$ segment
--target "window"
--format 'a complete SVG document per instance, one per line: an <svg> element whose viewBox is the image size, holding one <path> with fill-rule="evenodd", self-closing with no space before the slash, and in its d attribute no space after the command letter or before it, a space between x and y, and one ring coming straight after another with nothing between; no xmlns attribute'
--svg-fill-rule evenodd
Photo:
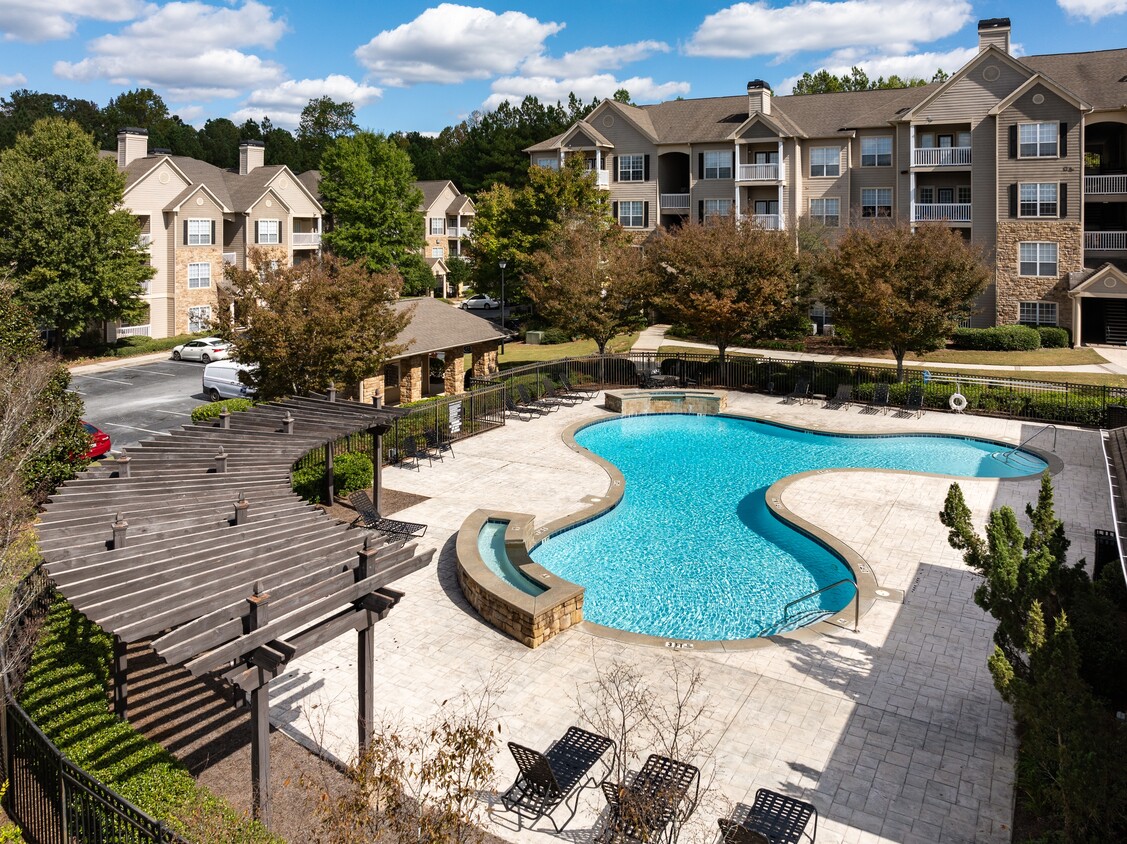
<svg viewBox="0 0 1127 844"><path fill-rule="evenodd" d="M920 187L917 189L918 201L919 204L930 204L934 203L934 188L930 186L925 187Z"/></svg>
<svg viewBox="0 0 1127 844"><path fill-rule="evenodd" d="M892 166L892 139L889 135L879 137L862 137L861 142L861 167L886 166ZM948 147L950 144L950 136L940 136L948 139Z"/></svg>
<svg viewBox="0 0 1127 844"><path fill-rule="evenodd" d="M618 221L624 227L643 227L644 223L643 217L644 211L642 201L624 201L618 203L619 212L618 215Z"/></svg>
<svg viewBox="0 0 1127 844"><path fill-rule="evenodd" d="M429 218L429 234L433 236L441 236L446 234L446 223L445 218Z"/></svg>
<svg viewBox="0 0 1127 844"><path fill-rule="evenodd" d="M208 329L211 322L211 306L197 306L188 308L188 333L197 333Z"/></svg>
<svg viewBox="0 0 1127 844"><path fill-rule="evenodd" d="M810 199L810 215L811 219L828 227L840 227L840 198L835 198Z"/></svg>
<svg viewBox="0 0 1127 844"><path fill-rule="evenodd" d="M399 387L400 379L399 363L390 363L385 366L383 371L384 383L384 388L395 388Z"/></svg>
<svg viewBox="0 0 1127 844"><path fill-rule="evenodd" d="M704 179L732 179L732 154L727 151L707 151L703 153L704 159Z"/></svg>
<svg viewBox="0 0 1127 844"><path fill-rule="evenodd" d="M187 230L186 245L212 245L212 235L213 221L209 219L189 219L187 222Z"/></svg>
<svg viewBox="0 0 1127 844"><path fill-rule="evenodd" d="M443 247L439 246L433 246L431 250L431 257L440 259L443 258Z"/></svg>
<svg viewBox="0 0 1127 844"><path fill-rule="evenodd" d="M840 147L818 147L811 149L810 177L836 177L840 175Z"/></svg>
<svg viewBox="0 0 1127 844"><path fill-rule="evenodd" d="M971 187L968 185L957 187L957 201L961 204L971 204Z"/></svg>
<svg viewBox="0 0 1127 844"><path fill-rule="evenodd" d="M861 194L861 217L892 217L892 188L879 188L877 189L862 189Z"/></svg>
<svg viewBox="0 0 1127 844"><path fill-rule="evenodd" d="M280 220L260 220L256 223L257 235L256 242L259 244L276 244L280 243Z"/></svg>
<svg viewBox="0 0 1127 844"><path fill-rule="evenodd" d="M1058 273L1057 256L1057 244L1053 242L1021 242L1019 246L1019 276L1030 276L1056 277Z"/></svg>
<svg viewBox="0 0 1127 844"><path fill-rule="evenodd" d="M208 263L188 263L188 289L196 289L209 288L211 285L211 265Z"/></svg>
<svg viewBox="0 0 1127 844"><path fill-rule="evenodd" d="M147 296L151 295L152 289L152 283L151 279L149 280L145 280L141 282L141 296Z"/></svg>
<svg viewBox="0 0 1127 844"><path fill-rule="evenodd" d="M1057 302L1019 302L1019 323L1031 325L1042 325L1057 326Z"/></svg>
<svg viewBox="0 0 1127 844"><path fill-rule="evenodd" d="M1020 183L1019 188L1019 216L1026 217L1056 217L1058 208L1057 201L1057 183Z"/></svg>
<svg viewBox="0 0 1127 844"><path fill-rule="evenodd" d="M556 170L559 166L558 157L538 157L535 162L537 167Z"/></svg>
<svg viewBox="0 0 1127 844"><path fill-rule="evenodd" d="M704 199L704 218L727 216L731 214L733 200L729 199Z"/></svg>
<svg viewBox="0 0 1127 844"><path fill-rule="evenodd" d="M1058 125L1051 122L1044 123L1018 124L1019 157L1056 157L1058 153Z"/></svg>
<svg viewBox="0 0 1127 844"><path fill-rule="evenodd" d="M621 155L617 157L618 167L618 181L644 181L645 177L644 168L645 170L644 157L642 154Z"/></svg>

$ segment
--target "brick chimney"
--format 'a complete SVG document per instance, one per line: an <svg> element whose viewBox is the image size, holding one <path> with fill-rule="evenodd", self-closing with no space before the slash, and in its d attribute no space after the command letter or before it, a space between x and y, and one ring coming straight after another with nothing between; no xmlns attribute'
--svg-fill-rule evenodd
<svg viewBox="0 0 1127 844"><path fill-rule="evenodd" d="M140 128L126 127L119 130L117 137L118 144L117 151L117 164L119 169L123 169L133 161L146 157L148 153L148 133L146 129Z"/></svg>
<svg viewBox="0 0 1127 844"><path fill-rule="evenodd" d="M992 45L1006 53L1010 54L1010 40L1011 22L1009 18L981 19L978 24L979 46L979 52Z"/></svg>
<svg viewBox="0 0 1127 844"><path fill-rule="evenodd" d="M260 141L252 140L240 142L239 153L239 175L246 175L252 170L264 165L264 143Z"/></svg>
<svg viewBox="0 0 1127 844"><path fill-rule="evenodd" d="M749 116L757 112L769 116L771 112L771 89L765 81L758 79L747 82L748 102L748 112Z"/></svg>

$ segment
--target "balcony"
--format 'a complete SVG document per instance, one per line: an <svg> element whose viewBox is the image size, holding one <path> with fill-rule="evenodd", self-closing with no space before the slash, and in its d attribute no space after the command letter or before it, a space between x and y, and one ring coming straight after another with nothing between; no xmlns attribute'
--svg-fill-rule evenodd
<svg viewBox="0 0 1127 844"><path fill-rule="evenodd" d="M592 171L596 174L596 187L604 189L609 189L610 185L610 174L608 170L596 170Z"/></svg>
<svg viewBox="0 0 1127 844"><path fill-rule="evenodd" d="M292 245L296 248L316 248L320 246L321 240L321 232L293 232L292 237Z"/></svg>
<svg viewBox="0 0 1127 844"><path fill-rule="evenodd" d="M921 167L970 166L972 162L971 147L939 147L935 148L913 148L912 166Z"/></svg>
<svg viewBox="0 0 1127 844"><path fill-rule="evenodd" d="M767 181L773 182L780 180L780 169L778 163L771 163L767 164L740 164L738 168L738 181L746 182Z"/></svg>
<svg viewBox="0 0 1127 844"><path fill-rule="evenodd" d="M912 222L938 222L969 223L971 219L971 203L912 203Z"/></svg>
<svg viewBox="0 0 1127 844"><path fill-rule="evenodd" d="M1093 176L1085 176L1084 186L1086 195L1108 195L1127 194L1127 175L1095 175Z"/></svg>
<svg viewBox="0 0 1127 844"><path fill-rule="evenodd" d="M1084 246L1086 250L1097 251L1127 251L1127 231L1090 231L1084 233Z"/></svg>
<svg viewBox="0 0 1127 844"><path fill-rule="evenodd" d="M470 229L467 225L461 227L449 225L447 227L446 236L450 238L457 238L457 239L470 237Z"/></svg>
<svg viewBox="0 0 1127 844"><path fill-rule="evenodd" d="M767 230L780 230L783 228L781 215L775 214L755 214L751 215L747 215L745 219L751 220L757 227Z"/></svg>
<svg viewBox="0 0 1127 844"><path fill-rule="evenodd" d="M147 323L146 325L128 326L118 326L116 329L116 338L136 336L151 336L151 327Z"/></svg>
<svg viewBox="0 0 1127 844"><path fill-rule="evenodd" d="M690 195L687 193L664 193L660 195L660 206L662 211L683 212L688 212L690 205Z"/></svg>

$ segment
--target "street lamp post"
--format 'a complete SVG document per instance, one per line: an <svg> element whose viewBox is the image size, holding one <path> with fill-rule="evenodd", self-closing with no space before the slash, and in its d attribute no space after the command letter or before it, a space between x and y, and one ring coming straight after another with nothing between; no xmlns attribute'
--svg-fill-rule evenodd
<svg viewBox="0 0 1127 844"><path fill-rule="evenodd" d="M505 343L505 269L507 265L507 261L503 259L498 262L501 274L500 324L502 329L501 350L501 354L504 355Z"/></svg>

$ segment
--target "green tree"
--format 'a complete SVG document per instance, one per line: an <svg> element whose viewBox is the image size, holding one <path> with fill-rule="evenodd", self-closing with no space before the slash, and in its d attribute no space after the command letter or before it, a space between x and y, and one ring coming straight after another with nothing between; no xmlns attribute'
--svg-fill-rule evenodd
<svg viewBox="0 0 1127 844"><path fill-rule="evenodd" d="M457 256L451 256L445 260L448 270L447 277L448 283L459 290L472 283L472 268L469 262L464 258Z"/></svg>
<svg viewBox="0 0 1127 844"><path fill-rule="evenodd" d="M582 217L567 221L552 244L531 257L531 268L525 279L525 291L539 315L570 335L595 340L600 355L604 353L608 342L621 333L644 325L643 305L650 291L648 267L640 249L636 248L621 227L598 218Z"/></svg>
<svg viewBox="0 0 1127 844"><path fill-rule="evenodd" d="M725 217L701 223L691 222L674 231L661 233L646 249L661 291L656 300L659 307L695 333L718 347L720 364L724 364L727 348L740 338L762 336L762 332L791 305L797 278L797 266L792 237L785 231L770 231Z"/></svg>
<svg viewBox="0 0 1127 844"><path fill-rule="evenodd" d="M925 353L940 348L971 310L973 301L985 288L990 277L983 257L956 232L941 224L921 224L914 232L907 224L893 225L878 221L863 221L871 224L850 226L833 249L824 256L817 271L825 282L828 304L833 308L835 325L853 345L862 348L889 348L896 358L898 379L904 379L903 359L908 352Z"/></svg>
<svg viewBox="0 0 1127 844"><path fill-rule="evenodd" d="M265 147L265 163L269 165L286 165L295 173L301 173L308 169L303 151L291 133L282 127L274 127L267 117L263 119L261 126Z"/></svg>
<svg viewBox="0 0 1127 844"><path fill-rule="evenodd" d="M322 166L321 160L324 153L335 140L355 133L359 128L355 121L355 108L352 102L337 102L326 96L310 100L301 113L297 136L297 140L302 149L306 164L310 169Z"/></svg>
<svg viewBox="0 0 1127 844"><path fill-rule="evenodd" d="M124 92L110 100L102 111L102 123L101 148L109 150L117 149L117 134L120 129L128 127L147 129L150 148L170 148L169 132L171 117L167 106L161 97L151 88L140 88Z"/></svg>
<svg viewBox="0 0 1127 844"><path fill-rule="evenodd" d="M371 272L382 272L397 266L408 255L418 252L423 246L423 220L419 212L423 194L413 185L415 180L409 156L384 135L358 131L355 135L338 137L326 151L322 160L320 190L331 223L323 238L324 245L335 254L347 260L364 261Z"/></svg>
<svg viewBox="0 0 1127 844"><path fill-rule="evenodd" d="M30 134L20 136L14 147L0 153L0 232L0 266L9 267L17 301L28 309L40 326L57 328L59 342L79 336L92 320L128 320L142 313L141 284L155 273L139 243L139 222L121 206L125 182L112 159L100 158L90 136L75 122L55 118L37 121Z"/></svg>
<svg viewBox="0 0 1127 844"><path fill-rule="evenodd" d="M397 273L372 274L359 263L346 263L327 255L321 261L257 271L227 267L225 288L221 292L221 332L234 338L237 360L256 365L247 378L261 401L325 390L332 384L348 386L381 372L388 359L404 350L393 343L410 319L410 312L398 312L391 306L398 297L402 281ZM234 334L230 316L232 302L246 328ZM252 254L252 262L260 267L269 265Z"/></svg>
<svg viewBox="0 0 1127 844"><path fill-rule="evenodd" d="M403 257L398 264L397 268L403 279L402 295L408 297L427 296L436 288L436 277L422 256L416 253L412 253Z"/></svg>
<svg viewBox="0 0 1127 844"><path fill-rule="evenodd" d="M881 77L875 80L871 79L864 70L854 66L849 73L836 76L824 68L813 73L805 72L795 84L792 91L795 95L864 91L868 90L916 87L928 84L928 80L917 77L902 78L894 74L887 78ZM942 81L947 76L939 69L930 81Z"/></svg>
<svg viewBox="0 0 1127 844"><path fill-rule="evenodd" d="M198 133L199 141L203 149L203 160L222 169L230 169L238 166L239 156L240 130L232 121L226 118L209 119Z"/></svg>
<svg viewBox="0 0 1127 844"><path fill-rule="evenodd" d="M17 136L30 131L36 121L50 117L60 117L73 120L81 125L85 131L93 133L100 130L102 121L101 111L95 103L86 100L72 99L64 95L36 92L25 89L12 91L8 98L0 98L0 149L10 148L14 143Z"/></svg>
<svg viewBox="0 0 1127 844"><path fill-rule="evenodd" d="M183 122L179 116L173 115L169 122L165 131L169 150L175 155L204 160L204 149L201 143L197 130L192 126Z"/></svg>

